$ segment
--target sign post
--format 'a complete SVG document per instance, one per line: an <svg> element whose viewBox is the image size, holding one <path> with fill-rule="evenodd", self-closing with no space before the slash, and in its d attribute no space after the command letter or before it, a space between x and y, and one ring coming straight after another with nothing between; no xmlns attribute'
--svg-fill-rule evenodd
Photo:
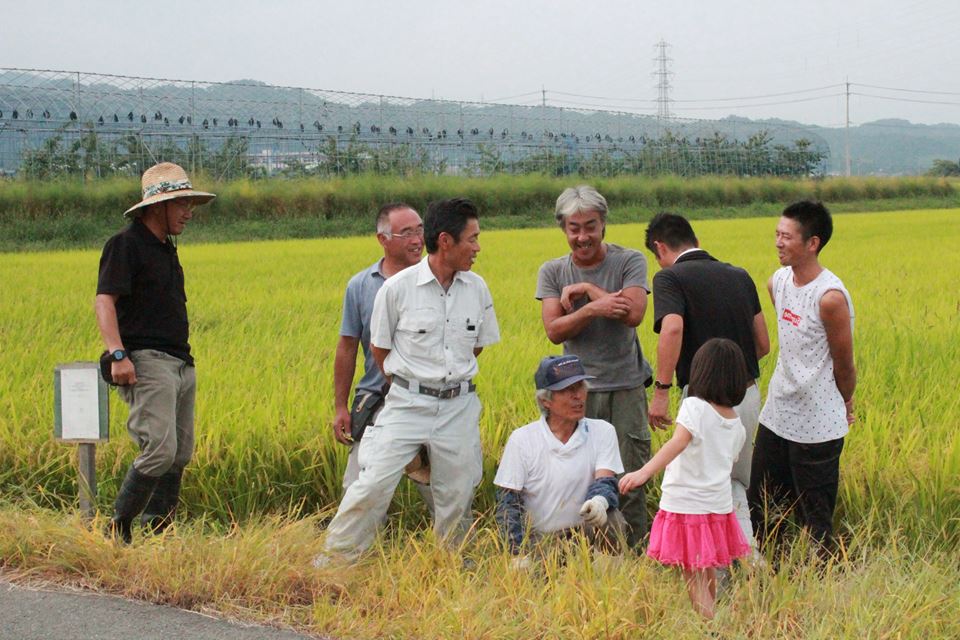
<svg viewBox="0 0 960 640"><path fill-rule="evenodd" d="M108 386L100 376L99 363L91 362L77 362L57 365L54 372L54 437L61 442L74 442L78 444L78 486L80 510L89 518L95 514L97 487L95 462L96 444L109 440L109 413Z"/></svg>

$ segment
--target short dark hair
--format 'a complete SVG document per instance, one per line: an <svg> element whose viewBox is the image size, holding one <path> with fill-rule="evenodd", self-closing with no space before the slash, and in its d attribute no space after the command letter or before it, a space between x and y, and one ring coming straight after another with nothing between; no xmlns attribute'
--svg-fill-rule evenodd
<svg viewBox="0 0 960 640"><path fill-rule="evenodd" d="M741 403L751 380L741 348L734 341L724 338L712 338L703 344L697 351L692 360L689 380L688 395L722 406L733 407Z"/></svg>
<svg viewBox="0 0 960 640"><path fill-rule="evenodd" d="M653 243L660 242L675 250L687 246L697 246L698 240L690 224L683 216L667 212L662 212L655 215L649 222L646 230L645 245L655 256L659 257Z"/></svg>
<svg viewBox="0 0 960 640"><path fill-rule="evenodd" d="M831 214L825 205L818 201L812 200L802 200L791 204L783 210L782 216L796 221L802 230L803 240L806 241L815 236L819 238L820 242L817 250L818 254L831 238L833 229Z"/></svg>
<svg viewBox="0 0 960 640"><path fill-rule="evenodd" d="M390 213L395 210L404 209L409 209L414 210L413 207L403 202L392 202L382 205L378 211L376 219L376 229L378 233L386 233L385 228L387 224Z"/></svg>
<svg viewBox="0 0 960 640"><path fill-rule="evenodd" d="M446 232L459 242L461 234L470 219L479 219L479 213L475 205L470 201L464 198L455 198L432 202L428 205L424 220L424 243L429 254L437 252L440 233Z"/></svg>

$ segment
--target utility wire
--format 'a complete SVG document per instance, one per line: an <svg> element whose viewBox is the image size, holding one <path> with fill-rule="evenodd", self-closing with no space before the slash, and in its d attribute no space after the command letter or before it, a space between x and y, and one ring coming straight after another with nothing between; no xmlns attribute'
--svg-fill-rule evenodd
<svg viewBox="0 0 960 640"><path fill-rule="evenodd" d="M924 100L917 99L903 98L855 92L851 92L851 95L873 98L883 100L901 102L927 104L947 105L956 106L960 106L960 102L959 102Z"/></svg>
<svg viewBox="0 0 960 640"><path fill-rule="evenodd" d="M779 93L775 93L750 96L720 98L708 99L693 99L687 100L671 99L671 102L714 102L744 100L762 99L815 92L830 89L835 89L845 86L841 83L812 88L802 89ZM547 94L552 94L598 100L622 102L654 102L657 100L650 98L620 98L588 95L571 93L551 90L547 90Z"/></svg>
<svg viewBox="0 0 960 640"><path fill-rule="evenodd" d="M851 86L863 87L867 88L901 92L937 95L941 95L960 96L960 92L927 91L921 90L898 88L873 85L855 83L851 83Z"/></svg>

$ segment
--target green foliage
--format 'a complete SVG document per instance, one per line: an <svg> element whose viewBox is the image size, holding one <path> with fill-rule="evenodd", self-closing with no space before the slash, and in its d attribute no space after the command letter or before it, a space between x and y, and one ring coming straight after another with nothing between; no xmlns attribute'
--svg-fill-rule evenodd
<svg viewBox="0 0 960 640"><path fill-rule="evenodd" d="M960 161L953 161L941 159L935 159L932 166L926 173L926 175L931 176L943 177L960 176Z"/></svg>

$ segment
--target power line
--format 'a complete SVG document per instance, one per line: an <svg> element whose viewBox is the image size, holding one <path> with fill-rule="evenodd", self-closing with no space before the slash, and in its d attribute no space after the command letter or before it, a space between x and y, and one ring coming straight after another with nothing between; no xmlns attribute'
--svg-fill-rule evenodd
<svg viewBox="0 0 960 640"><path fill-rule="evenodd" d="M927 91L923 90L907 89L864 84L856 83L850 83L854 86L884 90L910 93L914 93L936 95L943 95L960 96L960 92Z"/></svg>
<svg viewBox="0 0 960 640"><path fill-rule="evenodd" d="M742 100L762 99L787 96L839 88L843 86L842 82L837 84L827 85L820 87L777 93L752 96L734 97L725 98L705 99L674 100L674 102L696 103L707 102L716 102Z"/></svg>
<svg viewBox="0 0 960 640"><path fill-rule="evenodd" d="M676 108L676 110L689 111L716 110L727 109L735 109L768 106L773 106L809 102L829 98L842 97L844 93L835 93L826 95L806 98L800 98L792 100L749 104L696 107L682 107Z"/></svg>
<svg viewBox="0 0 960 640"><path fill-rule="evenodd" d="M890 101L911 103L943 105L960 106L960 102L939 101L904 98L863 93L852 92L851 95L854 95Z"/></svg>

